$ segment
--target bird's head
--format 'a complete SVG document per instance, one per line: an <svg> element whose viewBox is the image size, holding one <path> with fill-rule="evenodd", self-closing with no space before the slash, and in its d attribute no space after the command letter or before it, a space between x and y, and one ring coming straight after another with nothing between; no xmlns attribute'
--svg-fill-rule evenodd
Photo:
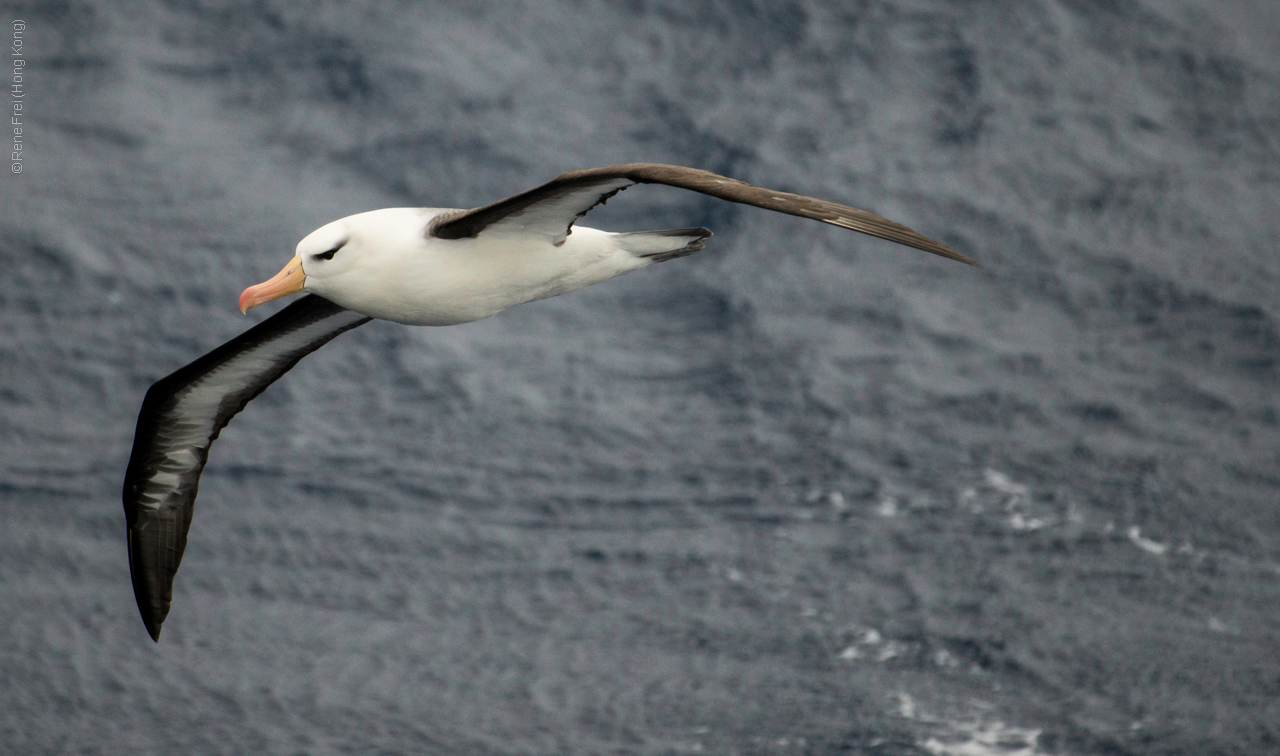
<svg viewBox="0 0 1280 756"><path fill-rule="evenodd" d="M347 226L347 218L325 225L309 234L297 245L295 257L276 275L264 282L247 288L240 296L239 306L242 313L260 304L314 287L319 279L331 278L349 268L359 254L358 248L350 244L352 236Z"/></svg>
<svg viewBox="0 0 1280 756"><path fill-rule="evenodd" d="M305 290L342 302L344 290L359 286L371 274L377 259L385 255L387 249L396 247L407 226L400 216L418 214L401 210L381 210L354 215L324 225L303 238L296 247L296 255L282 270L269 280L246 289L240 296L239 305L242 312L269 301ZM417 232L421 224L412 224L411 231Z"/></svg>

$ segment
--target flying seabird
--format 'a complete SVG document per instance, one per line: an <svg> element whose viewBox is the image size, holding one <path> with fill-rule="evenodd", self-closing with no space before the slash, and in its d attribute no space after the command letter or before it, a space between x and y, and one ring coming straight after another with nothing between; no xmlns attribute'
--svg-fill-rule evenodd
<svg viewBox="0 0 1280 756"><path fill-rule="evenodd" d="M412 325L453 325L486 318L512 306L569 292L653 264L701 251L711 233L706 227L632 233L612 233L574 225L578 218L626 188L638 184L662 184L839 226L973 265L969 257L881 216L835 203L764 188L702 170L664 164L634 163L567 172L544 184L489 205L471 209L392 208L356 214L318 228L298 243L295 256L276 276L243 292L239 301L241 311L290 294L311 292L261 323L153 384L143 400L123 489L130 569L136 600L148 633L156 641L170 608L173 581L184 551L199 482L211 444L234 415L305 356L340 334L376 318Z"/></svg>

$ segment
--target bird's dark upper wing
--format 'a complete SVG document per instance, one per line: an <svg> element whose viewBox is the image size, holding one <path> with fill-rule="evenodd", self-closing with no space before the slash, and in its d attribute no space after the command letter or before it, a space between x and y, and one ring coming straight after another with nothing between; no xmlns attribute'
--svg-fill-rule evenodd
<svg viewBox="0 0 1280 756"><path fill-rule="evenodd" d="M723 199L820 221L885 239L973 265L974 261L945 245L924 236L902 225L866 211L805 196L767 189L699 169L652 163L632 163L608 167L570 171L542 185L489 205L473 209L446 213L433 220L429 231L435 237L447 239L474 237L483 232L519 232L544 234L555 244L563 242L575 220L619 191L635 184L648 183L661 184L687 189Z"/></svg>
<svg viewBox="0 0 1280 756"><path fill-rule="evenodd" d="M200 477L212 443L234 415L305 356L338 335L371 319L309 294L258 325L153 384L147 392L139 415L132 453L124 481L123 500L127 521L130 570L137 603L149 634L156 640L170 607L173 581L184 551Z"/></svg>

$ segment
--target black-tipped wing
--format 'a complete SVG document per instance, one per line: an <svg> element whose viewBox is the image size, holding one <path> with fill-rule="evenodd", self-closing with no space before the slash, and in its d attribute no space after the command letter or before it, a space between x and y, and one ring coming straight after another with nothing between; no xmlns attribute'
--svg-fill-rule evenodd
<svg viewBox="0 0 1280 756"><path fill-rule="evenodd" d="M173 581L184 551L200 477L212 443L234 415L305 356L343 332L371 319L309 294L258 325L153 384L147 392L139 416L132 453L124 481L123 500L127 520L130 569L136 600L149 634L156 641L170 608Z"/></svg>
<svg viewBox="0 0 1280 756"><path fill-rule="evenodd" d="M576 219L625 188L640 183L662 184L687 189L722 199L816 220L885 239L973 265L978 264L964 255L907 227L869 212L796 194L771 190L702 170L665 164L633 163L608 167L570 171L542 185L492 204L474 209L443 214L432 223L430 233L438 238L451 239L474 237L483 232L516 232L545 234L554 244L562 243Z"/></svg>

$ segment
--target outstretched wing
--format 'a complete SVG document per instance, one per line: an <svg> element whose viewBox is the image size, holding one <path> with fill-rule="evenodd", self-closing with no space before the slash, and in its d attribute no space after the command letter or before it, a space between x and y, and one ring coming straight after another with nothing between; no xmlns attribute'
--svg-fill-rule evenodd
<svg viewBox="0 0 1280 756"><path fill-rule="evenodd" d="M482 233L512 232L545 234L554 244L562 243L577 219L618 192L632 185L644 183L662 184L687 189L722 199L816 220L885 239L973 265L978 264L964 255L907 227L866 211L801 195L767 189L699 169L655 163L632 163L608 167L570 171L544 184L495 203L474 209L445 213L433 220L429 230L433 236L445 239L474 237Z"/></svg>
<svg viewBox="0 0 1280 756"><path fill-rule="evenodd" d="M173 581L185 548L199 482L212 443L235 414L301 359L339 334L372 319L309 294L258 325L151 385L140 410L131 458L124 478L123 499L127 522L130 570L137 604L149 634L156 641L169 610Z"/></svg>

